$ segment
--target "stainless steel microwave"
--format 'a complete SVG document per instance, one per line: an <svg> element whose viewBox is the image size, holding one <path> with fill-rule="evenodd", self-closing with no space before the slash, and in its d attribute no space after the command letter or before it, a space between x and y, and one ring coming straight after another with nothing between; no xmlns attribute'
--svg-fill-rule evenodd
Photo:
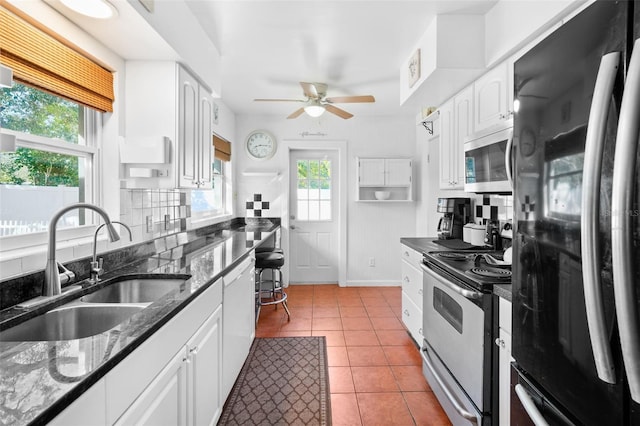
<svg viewBox="0 0 640 426"><path fill-rule="evenodd" d="M465 161L465 181L464 188L465 192L481 193L512 194L511 163L511 150L513 139L513 120L508 120L502 126L493 128L481 135L473 135L465 139L464 145Z"/></svg>

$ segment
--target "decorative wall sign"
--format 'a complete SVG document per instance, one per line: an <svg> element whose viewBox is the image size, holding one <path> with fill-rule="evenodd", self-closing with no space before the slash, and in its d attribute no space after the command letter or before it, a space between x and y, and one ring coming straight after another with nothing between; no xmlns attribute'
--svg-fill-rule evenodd
<svg viewBox="0 0 640 426"><path fill-rule="evenodd" d="M408 79L409 87L411 87L419 80L420 76L420 49L417 49L409 61L408 66Z"/></svg>

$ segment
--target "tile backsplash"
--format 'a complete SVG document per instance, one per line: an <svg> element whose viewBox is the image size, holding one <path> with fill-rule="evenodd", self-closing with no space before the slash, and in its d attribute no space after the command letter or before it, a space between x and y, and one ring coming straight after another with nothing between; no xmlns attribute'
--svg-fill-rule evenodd
<svg viewBox="0 0 640 426"><path fill-rule="evenodd" d="M474 206L475 223L485 224L489 220L504 222L513 220L513 196L491 195L477 195L471 199Z"/></svg>
<svg viewBox="0 0 640 426"><path fill-rule="evenodd" d="M191 212L190 190L168 189L120 189L120 220L131 227L134 241L138 242L182 231L186 231L190 224Z"/></svg>

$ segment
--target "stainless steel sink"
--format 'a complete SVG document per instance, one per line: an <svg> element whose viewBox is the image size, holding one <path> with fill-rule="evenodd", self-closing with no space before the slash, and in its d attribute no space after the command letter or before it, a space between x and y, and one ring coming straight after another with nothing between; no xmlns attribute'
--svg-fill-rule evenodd
<svg viewBox="0 0 640 426"><path fill-rule="evenodd" d="M151 303L165 295L171 291L180 287L185 281L185 279L177 278L138 278L134 279L128 279L116 282L80 298L81 302L98 303Z"/></svg>
<svg viewBox="0 0 640 426"><path fill-rule="evenodd" d="M16 326L0 332L0 341L51 341L79 339L99 334L108 330L125 321L130 317L145 307L141 306L122 306L114 305L70 304L53 310L26 321Z"/></svg>

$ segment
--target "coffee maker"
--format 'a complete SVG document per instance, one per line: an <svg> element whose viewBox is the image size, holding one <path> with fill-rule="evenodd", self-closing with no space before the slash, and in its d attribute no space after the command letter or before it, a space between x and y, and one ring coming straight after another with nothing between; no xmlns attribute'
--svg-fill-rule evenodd
<svg viewBox="0 0 640 426"><path fill-rule="evenodd" d="M437 233L438 239L462 239L463 233L463 226L469 221L470 217L471 205L470 198L438 198L437 207L437 212L442 214L438 224Z"/></svg>

